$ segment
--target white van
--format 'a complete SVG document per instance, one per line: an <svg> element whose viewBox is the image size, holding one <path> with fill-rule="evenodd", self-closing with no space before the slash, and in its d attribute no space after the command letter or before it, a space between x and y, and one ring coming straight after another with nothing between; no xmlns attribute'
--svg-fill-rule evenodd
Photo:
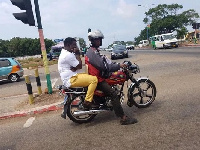
<svg viewBox="0 0 200 150"><path fill-rule="evenodd" d="M169 33L165 34L157 35L151 37L151 42L152 46L154 49L161 48L167 48L178 47L177 40L174 36L173 33Z"/></svg>
<svg viewBox="0 0 200 150"><path fill-rule="evenodd" d="M168 33L164 34L161 34L165 42L166 43L171 46L168 46L172 48L173 47L178 47L178 43L176 42L178 42L177 38L172 34L174 33Z"/></svg>
<svg viewBox="0 0 200 150"><path fill-rule="evenodd" d="M138 46L139 48L144 47L149 45L149 41L147 40L143 40L139 42Z"/></svg>

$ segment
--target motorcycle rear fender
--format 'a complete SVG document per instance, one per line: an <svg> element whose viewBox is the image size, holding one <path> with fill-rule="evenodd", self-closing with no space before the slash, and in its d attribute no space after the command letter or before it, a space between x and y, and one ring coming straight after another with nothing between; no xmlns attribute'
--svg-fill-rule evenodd
<svg viewBox="0 0 200 150"><path fill-rule="evenodd" d="M131 89L134 88L135 90L136 84L136 83L131 83L128 89L128 95L127 93L128 100L131 99ZM149 80L149 78L147 77L141 77L137 79L137 82L139 82L141 80Z"/></svg>

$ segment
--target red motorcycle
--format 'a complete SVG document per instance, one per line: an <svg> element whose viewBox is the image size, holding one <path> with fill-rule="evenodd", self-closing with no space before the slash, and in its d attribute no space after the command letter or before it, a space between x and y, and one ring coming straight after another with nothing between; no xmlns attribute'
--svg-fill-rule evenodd
<svg viewBox="0 0 200 150"><path fill-rule="evenodd" d="M139 73L140 71L139 66L135 63L133 64L129 61L124 61L124 63L128 66L116 72L113 72L110 77L105 81L114 88L117 92L120 99L121 104L123 104L124 100L124 95L123 91L125 82L130 80L131 82L130 87L129 85L128 90L127 97L128 97L127 104L130 108L134 105L139 108L145 108L151 105L154 100L155 100L156 94L156 88L153 82L146 77L141 77L137 79L135 79L133 75ZM65 97L64 103L67 115L73 122L80 123L86 123L90 121L99 113L107 111L111 111L114 109L113 108L110 97L105 95L102 91L97 90L95 91L93 100L94 102L99 104L99 108L92 109L88 110L84 110L83 104L87 90L87 88L79 87L81 88L68 88L61 86L59 87L60 91L60 92L64 93Z"/></svg>

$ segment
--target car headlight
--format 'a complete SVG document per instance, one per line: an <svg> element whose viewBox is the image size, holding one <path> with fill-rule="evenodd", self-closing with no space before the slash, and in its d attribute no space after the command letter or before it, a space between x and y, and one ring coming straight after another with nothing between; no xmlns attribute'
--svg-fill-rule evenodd
<svg viewBox="0 0 200 150"><path fill-rule="evenodd" d="M124 50L124 54L127 54L128 53L127 49L125 52Z"/></svg>

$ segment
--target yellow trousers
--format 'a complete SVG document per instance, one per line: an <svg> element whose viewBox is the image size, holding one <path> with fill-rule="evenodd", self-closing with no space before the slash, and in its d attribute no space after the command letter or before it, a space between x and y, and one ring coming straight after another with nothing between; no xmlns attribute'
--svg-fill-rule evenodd
<svg viewBox="0 0 200 150"><path fill-rule="evenodd" d="M71 86L69 87L88 87L87 93L85 99L87 101L92 102L94 93L95 90L98 82L98 80L96 76L89 75L85 73L79 73L75 76L72 76L70 79Z"/></svg>

